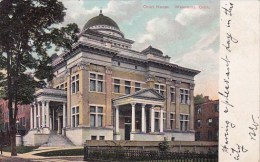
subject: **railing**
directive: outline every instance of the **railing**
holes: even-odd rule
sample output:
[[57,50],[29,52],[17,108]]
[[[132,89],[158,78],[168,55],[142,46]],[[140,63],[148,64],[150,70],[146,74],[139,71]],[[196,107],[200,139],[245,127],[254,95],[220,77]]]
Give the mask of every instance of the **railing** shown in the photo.
[[96,148],[84,147],[84,161],[135,161],[166,162],[217,162],[218,160],[218,155],[216,154],[210,153],[206,154],[190,153],[167,152],[157,151],[132,150],[125,150],[121,148],[115,149],[106,149]]

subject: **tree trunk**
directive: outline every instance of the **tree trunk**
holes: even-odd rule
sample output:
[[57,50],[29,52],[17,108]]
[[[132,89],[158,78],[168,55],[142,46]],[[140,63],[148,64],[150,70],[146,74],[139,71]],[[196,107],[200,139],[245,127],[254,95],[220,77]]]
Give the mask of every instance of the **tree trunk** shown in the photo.
[[8,86],[7,84],[8,94],[8,101],[9,119],[9,124],[10,134],[11,152],[11,156],[15,156],[17,155],[16,148],[16,131],[15,122],[16,118],[14,117],[13,110],[13,104],[12,106],[13,100],[13,93],[12,76],[12,69],[11,71],[12,63],[12,52],[8,52],[7,55],[7,78]]
[[[10,135],[11,150],[11,156],[17,156],[16,145],[16,127],[11,126]],[[15,125],[15,121],[14,124],[12,125]]]

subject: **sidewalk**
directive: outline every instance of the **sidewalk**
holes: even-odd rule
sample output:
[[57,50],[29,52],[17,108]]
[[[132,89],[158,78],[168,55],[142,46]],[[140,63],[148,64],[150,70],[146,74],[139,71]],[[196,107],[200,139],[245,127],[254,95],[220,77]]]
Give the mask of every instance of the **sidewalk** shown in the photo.
[[[17,156],[15,157],[11,157],[11,153],[9,152],[3,152],[2,156],[1,154],[0,157],[0,162],[5,160],[1,160],[6,158],[10,160],[10,158],[14,160],[17,159],[17,160],[21,158],[23,159],[27,159],[29,161],[63,161],[65,162],[77,160],[75,161],[83,161],[83,156],[62,156],[54,157],[52,156],[48,157],[38,156],[34,155],[34,154],[51,151],[58,150],[62,150],[77,149],[84,148],[82,147],[78,147],[74,146],[76,147],[40,147],[35,150],[34,150],[31,152],[26,153],[22,154],[17,154]],[[66,160],[67,159],[69,160]]]

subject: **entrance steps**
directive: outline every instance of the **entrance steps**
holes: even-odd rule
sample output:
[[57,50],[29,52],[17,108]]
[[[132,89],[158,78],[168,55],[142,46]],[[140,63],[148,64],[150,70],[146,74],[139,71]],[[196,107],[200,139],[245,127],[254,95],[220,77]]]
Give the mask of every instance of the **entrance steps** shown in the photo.
[[68,147],[75,146],[68,138],[60,134],[50,134],[49,137],[48,142],[40,146],[45,147]]

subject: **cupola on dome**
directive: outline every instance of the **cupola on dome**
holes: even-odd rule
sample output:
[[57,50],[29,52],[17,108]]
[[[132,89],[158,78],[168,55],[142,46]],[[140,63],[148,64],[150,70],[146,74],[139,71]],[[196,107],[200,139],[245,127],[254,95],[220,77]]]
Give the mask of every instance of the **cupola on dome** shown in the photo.
[[[86,23],[83,29],[84,30],[86,30],[91,29],[100,31],[104,33],[113,35],[123,37],[123,33],[121,32],[119,27],[115,21],[108,17],[103,15],[102,10],[100,10],[100,14],[99,15],[92,18]],[[110,31],[110,32],[108,31],[109,29]]]

